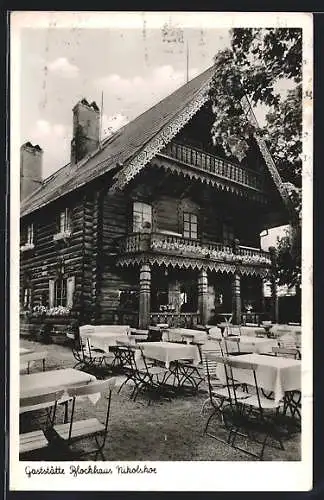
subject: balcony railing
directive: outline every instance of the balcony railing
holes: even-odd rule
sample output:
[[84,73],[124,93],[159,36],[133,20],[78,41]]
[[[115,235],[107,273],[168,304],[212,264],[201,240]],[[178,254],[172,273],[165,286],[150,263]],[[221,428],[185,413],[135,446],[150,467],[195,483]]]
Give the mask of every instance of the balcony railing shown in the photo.
[[232,247],[223,243],[202,243],[198,240],[189,239],[183,237],[160,233],[155,233],[132,233],[118,240],[118,249],[120,254],[136,254],[145,252],[154,253],[160,253],[170,255],[180,255],[185,257],[202,258],[228,262],[236,262],[244,264],[257,264],[271,266],[271,261],[269,253],[256,248],[241,246],[238,247],[237,253],[234,253]]
[[176,159],[183,163],[214,175],[218,177],[224,178],[241,185],[261,191],[263,190],[263,181],[262,177],[259,173],[249,169],[240,167],[229,161],[214,155],[206,153],[197,149],[171,142],[161,151],[161,155]]

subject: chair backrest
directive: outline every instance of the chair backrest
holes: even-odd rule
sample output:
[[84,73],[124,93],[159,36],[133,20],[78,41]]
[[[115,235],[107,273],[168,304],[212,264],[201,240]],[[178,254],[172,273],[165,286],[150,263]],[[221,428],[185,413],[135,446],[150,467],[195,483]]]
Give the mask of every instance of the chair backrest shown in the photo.
[[226,355],[230,354],[235,351],[239,353],[240,351],[240,337],[230,337],[230,339],[224,339],[225,351]]
[[236,369],[248,371],[252,371],[254,381],[254,385],[257,398],[258,402],[259,410],[262,416],[263,411],[257,377],[256,373],[258,366],[257,364],[247,362],[240,360],[240,357],[235,357],[231,358],[227,358],[226,361],[227,377],[232,386],[233,392],[234,397],[231,399],[231,403],[236,405],[238,411],[241,411],[239,399],[237,397],[237,392],[238,388],[235,382],[235,372],[232,371]]
[[118,345],[113,347],[113,349],[123,365],[127,365],[132,371],[136,371],[137,369],[135,353],[136,353],[136,348],[132,345],[126,344],[124,345]]
[[68,441],[70,441],[72,435],[74,418],[75,410],[76,399],[80,397],[100,393],[108,393],[107,402],[107,410],[105,420],[105,429],[104,440],[106,439],[109,417],[110,413],[111,397],[112,391],[116,384],[116,377],[114,377],[109,379],[100,381],[96,380],[85,385],[73,387],[70,387],[67,391],[68,395],[73,398],[71,413],[71,417],[69,430]]
[[229,324],[228,330],[229,328],[229,334],[232,335],[241,335],[241,325],[239,325]]
[[[218,365],[220,361],[218,361],[218,357],[221,358],[223,353],[220,346],[220,343],[216,342],[212,342],[210,341],[202,346],[201,353],[205,378],[207,378],[207,367],[209,372],[210,378],[217,379],[217,371]],[[207,358],[208,360],[208,368],[207,365]]]
[[51,391],[45,394],[44,393],[38,394],[40,393],[31,394],[27,396],[23,397],[20,398],[20,407],[35,406],[41,404],[50,403],[54,405],[59,399],[61,399],[66,390],[63,389],[59,390]]
[[273,347],[272,347],[272,352],[277,356],[287,357],[295,359],[300,359],[300,351],[296,348]]
[[20,354],[20,359],[21,363],[25,363],[33,361],[44,360],[47,358],[48,354],[48,352],[47,351],[43,351],[41,352],[34,352],[22,354]]

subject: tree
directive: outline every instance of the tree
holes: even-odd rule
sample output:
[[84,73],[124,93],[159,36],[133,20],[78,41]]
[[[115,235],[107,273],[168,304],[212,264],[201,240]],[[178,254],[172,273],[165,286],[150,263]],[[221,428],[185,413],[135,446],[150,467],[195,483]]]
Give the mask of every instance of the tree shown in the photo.
[[[291,233],[278,240],[277,245],[277,267],[279,284],[299,285],[301,276],[300,239],[301,190],[302,114],[302,30],[290,28],[271,28],[267,29],[245,28],[231,30],[231,48],[219,52],[215,57],[215,71],[210,93],[215,113],[215,119],[212,130],[214,142],[222,147],[228,156],[235,156],[240,162],[245,157],[254,133],[262,134],[266,142],[289,193],[290,199],[297,215]],[[239,102],[244,95],[248,97],[253,107],[262,105],[266,109],[264,126],[256,128],[247,118]]]
[[[301,183],[301,158],[302,90],[301,86],[302,72],[302,30],[290,28],[257,29],[253,28],[236,29],[231,31],[231,48],[220,52],[215,57],[215,72],[210,93],[212,101],[217,112],[212,131],[214,141],[223,147],[226,154],[236,156],[241,162],[249,146],[249,142],[255,128],[246,118],[240,104],[241,97],[246,94],[254,106],[263,105],[267,110],[264,127],[259,127],[258,132],[263,134],[283,180],[300,187]],[[280,92],[284,87],[286,92]]]
[[301,278],[301,256],[299,251],[296,251],[296,246],[297,240],[300,240],[300,230],[292,239],[288,231],[287,231],[285,236],[277,239],[277,252],[276,273],[279,285],[288,285],[289,287],[296,286],[298,291],[300,290]]

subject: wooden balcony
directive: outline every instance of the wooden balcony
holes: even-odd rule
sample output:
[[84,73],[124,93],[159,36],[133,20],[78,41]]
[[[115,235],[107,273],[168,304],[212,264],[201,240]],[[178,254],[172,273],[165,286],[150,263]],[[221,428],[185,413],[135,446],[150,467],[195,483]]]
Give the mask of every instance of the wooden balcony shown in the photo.
[[159,156],[177,160],[183,164],[190,167],[207,173],[218,178],[261,192],[263,191],[263,178],[259,173],[249,169],[241,167],[229,161],[217,156],[207,153],[195,148],[186,146],[171,141],[160,153]]
[[189,239],[184,237],[155,232],[156,233],[132,233],[122,238],[118,239],[118,251],[119,255],[134,255],[143,253],[168,255],[185,257],[197,259],[204,259],[232,263],[239,263],[249,265],[259,265],[265,267],[269,267],[271,262],[269,253],[256,248],[239,246],[236,253],[234,253],[232,247],[221,243],[202,243],[198,240]]

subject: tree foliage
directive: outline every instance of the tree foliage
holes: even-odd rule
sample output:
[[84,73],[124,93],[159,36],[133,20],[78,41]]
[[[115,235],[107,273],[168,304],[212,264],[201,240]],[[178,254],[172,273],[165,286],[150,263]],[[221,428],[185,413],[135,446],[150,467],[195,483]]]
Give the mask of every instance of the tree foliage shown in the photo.
[[287,231],[285,236],[277,239],[277,252],[276,275],[278,279],[278,284],[281,285],[295,286],[299,287],[301,283],[301,257],[299,249],[300,247],[300,236],[301,238],[300,228],[296,228],[292,229],[297,232],[292,239]]
[[[210,92],[215,114],[215,119],[212,131],[214,142],[222,147],[228,156],[235,156],[240,162],[245,156],[254,133],[263,134],[283,181],[287,183],[289,195],[297,214],[301,216],[301,186],[302,118],[302,30],[290,28],[236,28],[231,31],[231,47],[218,53],[215,57],[215,72]],[[297,221],[292,229],[293,236],[288,234],[277,241],[277,264],[276,268],[279,284],[299,285],[301,280],[300,227]],[[254,109],[261,105],[265,113],[265,123],[256,129],[246,117],[239,101],[244,95],[248,97]]]
[[302,74],[302,29],[284,28],[263,29],[249,28],[234,28],[231,33],[231,48],[219,52],[215,57],[215,72],[210,94],[216,113],[212,132],[214,141],[223,147],[227,155],[235,155],[241,162],[249,146],[249,141],[255,129],[247,119],[240,105],[240,100],[243,95],[247,95],[253,106],[263,105],[267,111],[264,126],[256,131],[263,134],[283,180],[290,182],[297,186],[301,185],[301,154],[302,90],[301,86]]

